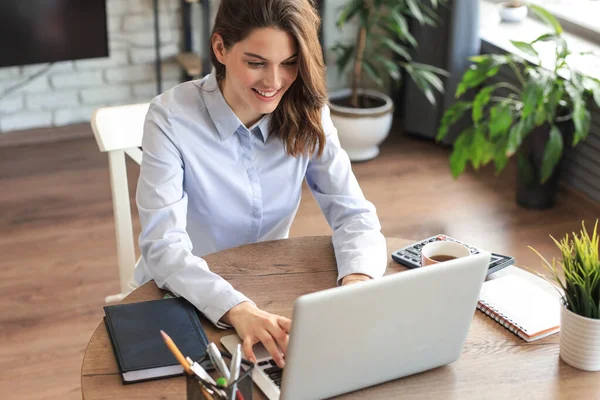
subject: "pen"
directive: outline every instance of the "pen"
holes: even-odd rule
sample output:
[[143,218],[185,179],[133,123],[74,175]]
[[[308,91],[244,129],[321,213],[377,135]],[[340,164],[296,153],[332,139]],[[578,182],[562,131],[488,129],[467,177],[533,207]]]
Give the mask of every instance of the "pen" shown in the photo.
[[205,380],[211,384],[216,386],[216,383],[212,377],[206,372],[202,366],[188,357],[186,357],[187,360],[190,365],[190,369],[199,377]]
[[162,336],[165,343],[176,359],[180,363],[184,370],[188,374],[193,374],[192,370],[190,369],[190,365],[173,341],[163,330],[160,330]]
[[232,356],[230,367],[230,382],[232,386],[231,391],[231,400],[235,400],[237,395],[238,400],[243,400],[243,396],[241,394],[237,389],[235,381],[239,378],[240,373],[241,359],[241,346],[239,343],[236,347],[234,352]]
[[217,394],[222,397],[226,397],[225,392],[217,388],[217,385],[215,381],[198,362],[194,362],[191,358],[187,357],[186,358],[190,365],[191,370],[200,378],[204,380],[213,385]]
[[207,352],[212,362],[221,375],[225,377],[229,382],[230,378],[230,373],[222,357],[220,352],[215,344],[212,342],[207,345]]
[[214,400],[214,398],[207,390],[204,385],[200,382],[195,382],[199,385],[201,392],[206,400]]

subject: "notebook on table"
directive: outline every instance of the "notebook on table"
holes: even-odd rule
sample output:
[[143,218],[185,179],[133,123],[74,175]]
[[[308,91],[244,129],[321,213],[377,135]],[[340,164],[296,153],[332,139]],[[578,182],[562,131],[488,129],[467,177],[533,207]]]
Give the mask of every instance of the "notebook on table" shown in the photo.
[[171,298],[167,299],[105,306],[105,322],[120,371],[122,375],[123,383],[130,383],[162,378],[183,374],[183,369],[164,343],[160,332],[161,328],[170,336],[184,355],[196,360],[202,357],[205,353],[208,342],[194,306],[182,298]]
[[479,298],[477,308],[516,335],[529,342],[543,338],[560,330],[560,306],[558,293],[554,295],[532,282],[523,277],[516,275],[508,275],[503,277],[487,281],[483,284]]

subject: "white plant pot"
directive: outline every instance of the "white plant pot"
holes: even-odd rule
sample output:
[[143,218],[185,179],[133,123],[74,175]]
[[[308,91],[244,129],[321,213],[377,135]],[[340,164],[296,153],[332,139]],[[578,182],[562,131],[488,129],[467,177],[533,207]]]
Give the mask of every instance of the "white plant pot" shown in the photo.
[[583,317],[570,311],[563,305],[561,309],[560,348],[560,358],[566,363],[578,369],[589,371],[600,371],[600,320]]
[[519,22],[523,20],[527,17],[528,12],[526,6],[514,7],[508,7],[506,4],[508,3],[502,3],[500,7],[499,13],[503,21],[508,22]]
[[359,90],[359,94],[363,94],[380,99],[385,103],[381,106],[372,108],[359,108],[347,107],[333,104],[334,100],[350,96],[350,89],[343,89],[330,94],[330,104],[331,116],[335,127],[337,128],[341,146],[348,154],[351,161],[364,161],[375,158],[379,153],[379,146],[388,135],[392,125],[394,105],[390,97],[382,93],[372,90]]

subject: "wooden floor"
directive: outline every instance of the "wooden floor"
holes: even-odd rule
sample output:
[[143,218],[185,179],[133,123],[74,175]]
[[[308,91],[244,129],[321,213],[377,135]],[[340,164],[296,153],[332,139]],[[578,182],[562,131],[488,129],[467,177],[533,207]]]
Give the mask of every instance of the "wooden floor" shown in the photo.
[[[15,399],[80,399],[80,362],[88,340],[103,316],[103,298],[118,291],[115,245],[106,154],[100,154],[91,136],[89,138],[27,146],[0,148],[0,368],[0,397]],[[537,212],[518,209],[514,202],[514,169],[495,179],[490,171],[469,173],[454,182],[449,175],[447,158],[449,151],[428,141],[396,135],[384,145],[380,157],[373,161],[355,164],[354,170],[367,197],[376,205],[385,236],[421,239],[442,232],[492,251],[514,255],[519,265],[539,267],[540,261],[526,246],[532,245],[551,257],[558,255],[547,235],[561,236],[578,228],[584,219],[590,227],[599,214],[599,207],[570,191],[561,191],[558,206],[551,211]],[[310,193],[306,190],[291,233],[295,236],[326,234],[331,233]],[[137,168],[132,166],[130,180],[135,183]],[[136,217],[136,235],[140,231]]]

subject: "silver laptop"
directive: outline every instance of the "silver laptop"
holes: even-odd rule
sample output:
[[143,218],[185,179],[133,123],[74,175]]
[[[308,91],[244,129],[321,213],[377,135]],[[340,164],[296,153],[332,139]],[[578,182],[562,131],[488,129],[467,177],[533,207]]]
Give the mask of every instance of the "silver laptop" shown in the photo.
[[[255,345],[254,349],[258,364],[253,373],[253,380],[269,399],[283,399],[288,400],[325,398],[349,392],[451,363],[459,358],[474,314],[479,293],[491,258],[489,252],[471,256],[386,276],[380,279],[329,289],[299,297],[294,304],[290,337],[284,370],[279,369],[261,344]],[[221,342],[230,353],[241,340],[236,334],[222,337]]]

